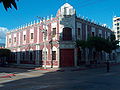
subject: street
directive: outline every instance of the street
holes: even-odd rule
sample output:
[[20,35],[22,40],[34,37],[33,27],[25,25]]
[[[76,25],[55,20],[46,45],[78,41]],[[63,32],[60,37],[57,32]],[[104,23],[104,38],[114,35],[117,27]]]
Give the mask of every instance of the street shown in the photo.
[[106,67],[102,68],[92,69],[83,70],[79,71],[73,71],[69,70],[63,71],[48,71],[34,70],[22,69],[10,68],[6,68],[0,67],[0,73],[13,73],[17,76],[13,76],[8,78],[0,78],[0,90],[120,90],[120,85],[119,87],[120,81],[120,65],[118,65],[110,67],[110,72],[108,73],[107,74]]

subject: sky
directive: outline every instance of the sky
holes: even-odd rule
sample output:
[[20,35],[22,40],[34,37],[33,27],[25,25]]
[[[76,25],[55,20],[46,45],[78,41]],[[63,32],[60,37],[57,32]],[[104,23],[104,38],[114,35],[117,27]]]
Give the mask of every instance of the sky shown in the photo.
[[52,14],[55,18],[55,16],[59,8],[66,2],[70,4],[76,9],[77,15],[83,16],[88,18],[89,19],[93,20],[102,24],[107,24],[108,27],[112,28],[112,18],[115,16],[120,16],[120,0],[19,0],[17,3],[18,10],[13,9],[15,8],[9,9],[6,11],[1,3],[0,4],[0,43],[5,43],[5,33],[10,30],[13,29],[14,29],[22,25],[25,25],[27,23],[33,22],[33,21],[38,19],[37,16],[44,17],[51,16]]

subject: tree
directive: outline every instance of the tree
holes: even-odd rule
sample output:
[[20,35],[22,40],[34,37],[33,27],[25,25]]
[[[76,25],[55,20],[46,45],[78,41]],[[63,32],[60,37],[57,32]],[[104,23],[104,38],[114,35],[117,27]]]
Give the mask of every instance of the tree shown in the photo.
[[110,39],[112,46],[112,50],[115,50],[119,48],[119,44],[118,46],[119,42],[120,41],[116,40],[115,35],[111,34]]
[[77,40],[76,42],[76,46],[78,47],[82,47],[80,48],[85,49],[87,46],[87,42],[84,40]]
[[[0,49],[0,59],[5,58],[9,58],[11,53],[12,52],[8,49]],[[3,60],[3,62],[4,62],[4,61]]]
[[[87,41],[87,46],[89,50],[89,55],[88,55],[90,60],[91,58],[93,62],[94,60],[94,63],[97,63],[97,60],[100,60],[100,57],[102,60],[102,52],[104,48],[104,45],[105,39],[100,37],[95,36],[93,37],[89,37]],[[94,51],[93,52],[93,50],[94,50]]]
[[[16,2],[15,0],[0,0],[0,3],[3,3],[3,5],[6,10],[6,12],[8,8],[12,8],[12,4],[17,11],[17,7]],[[18,1],[20,0],[16,0]]]
[[[85,51],[86,46],[87,47],[87,42],[84,40],[77,40],[76,43],[77,50],[78,54],[77,52],[78,60],[82,59],[78,57],[82,57],[80,56],[81,54],[79,53],[82,53],[78,51],[80,50],[81,52],[80,47],[82,49],[83,55],[83,59],[87,58],[86,57],[85,54],[86,56]],[[80,63],[79,62],[81,61],[78,61],[78,66]]]
[[119,41],[115,39],[115,35],[111,34],[110,38],[106,39],[106,43],[105,41],[103,52],[104,51],[109,54],[109,58],[111,61],[111,55],[112,51],[118,49],[119,47],[118,43],[119,45]]
[[105,39],[100,37],[96,37],[98,36],[94,37],[89,37],[87,41],[88,44],[86,45],[90,48],[95,48],[96,51],[100,52],[104,49],[104,45]]
[[[118,47],[119,49],[119,44],[118,46],[119,41],[117,40],[115,40],[115,35],[112,34],[109,38],[105,39],[105,38],[94,36],[96,37],[89,37],[87,41],[83,40],[78,40],[76,41],[76,45],[77,47],[81,47],[83,49],[84,55],[85,53],[85,48],[88,48],[89,49],[89,53],[88,57],[91,58],[93,49],[95,49],[95,54],[103,54],[101,52],[103,51],[109,54],[109,58],[110,60],[110,55],[112,52],[112,51],[117,49]],[[95,56],[96,58],[96,55]]]

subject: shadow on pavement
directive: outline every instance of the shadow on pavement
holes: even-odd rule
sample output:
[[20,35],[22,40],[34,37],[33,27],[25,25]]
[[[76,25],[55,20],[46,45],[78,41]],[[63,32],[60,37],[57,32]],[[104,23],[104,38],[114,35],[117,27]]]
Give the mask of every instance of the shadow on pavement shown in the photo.
[[13,73],[17,74],[18,73],[29,72],[31,71],[28,71],[32,69],[23,69],[17,68],[5,67],[0,67],[0,73]]
[[68,73],[60,72],[48,72],[44,73],[41,75],[37,77],[25,78],[12,81],[0,84],[0,90],[44,90],[42,89],[47,90],[51,90],[60,89],[60,87],[69,87],[70,82],[72,79],[72,75]]
[[[98,69],[92,69],[81,71],[82,72],[76,71],[61,72],[59,71],[51,71],[42,73],[38,70],[33,72],[32,75],[37,75],[39,76],[29,77],[24,77],[24,76],[20,79],[18,79],[16,78],[20,76],[17,76],[10,79],[6,82],[0,84],[0,90],[97,90],[99,87],[99,90],[113,90],[112,87],[115,90],[120,90],[118,86],[119,86],[120,77],[119,79],[120,73],[117,74],[111,71],[112,72],[108,73],[106,72],[106,68],[100,68]],[[18,73],[25,72],[27,72],[27,70],[26,69],[22,71],[20,68],[20,70],[12,68],[11,72],[12,71],[15,72],[17,70]],[[118,71],[116,72],[119,72],[119,68],[120,66],[117,66],[117,70],[115,66],[115,69],[113,69]],[[6,70],[10,71],[9,68],[6,68]],[[32,74],[30,72],[30,74],[28,73],[28,76]],[[1,73],[3,71],[1,70],[0,70]],[[1,66],[0,68],[2,69]]]

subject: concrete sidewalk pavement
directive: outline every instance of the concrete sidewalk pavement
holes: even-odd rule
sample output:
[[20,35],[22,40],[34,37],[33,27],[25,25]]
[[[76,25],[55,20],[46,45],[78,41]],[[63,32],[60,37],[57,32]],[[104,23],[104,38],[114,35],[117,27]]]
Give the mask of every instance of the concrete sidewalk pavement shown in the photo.
[[[49,72],[54,71],[58,71],[62,72],[67,71],[78,71],[85,70],[98,68],[102,68],[106,67],[106,66],[105,62],[104,64],[99,64],[95,65],[97,64],[87,66],[83,65],[75,67],[71,67],[57,68],[46,68],[46,69],[42,67],[37,67],[30,65],[28,66],[27,64],[26,66],[20,65],[16,66],[18,65],[12,65],[6,68],[13,68],[24,69],[35,70],[48,71],[48,72],[51,71]],[[120,65],[120,63],[118,63],[112,64],[114,63],[110,64],[110,66]]]

